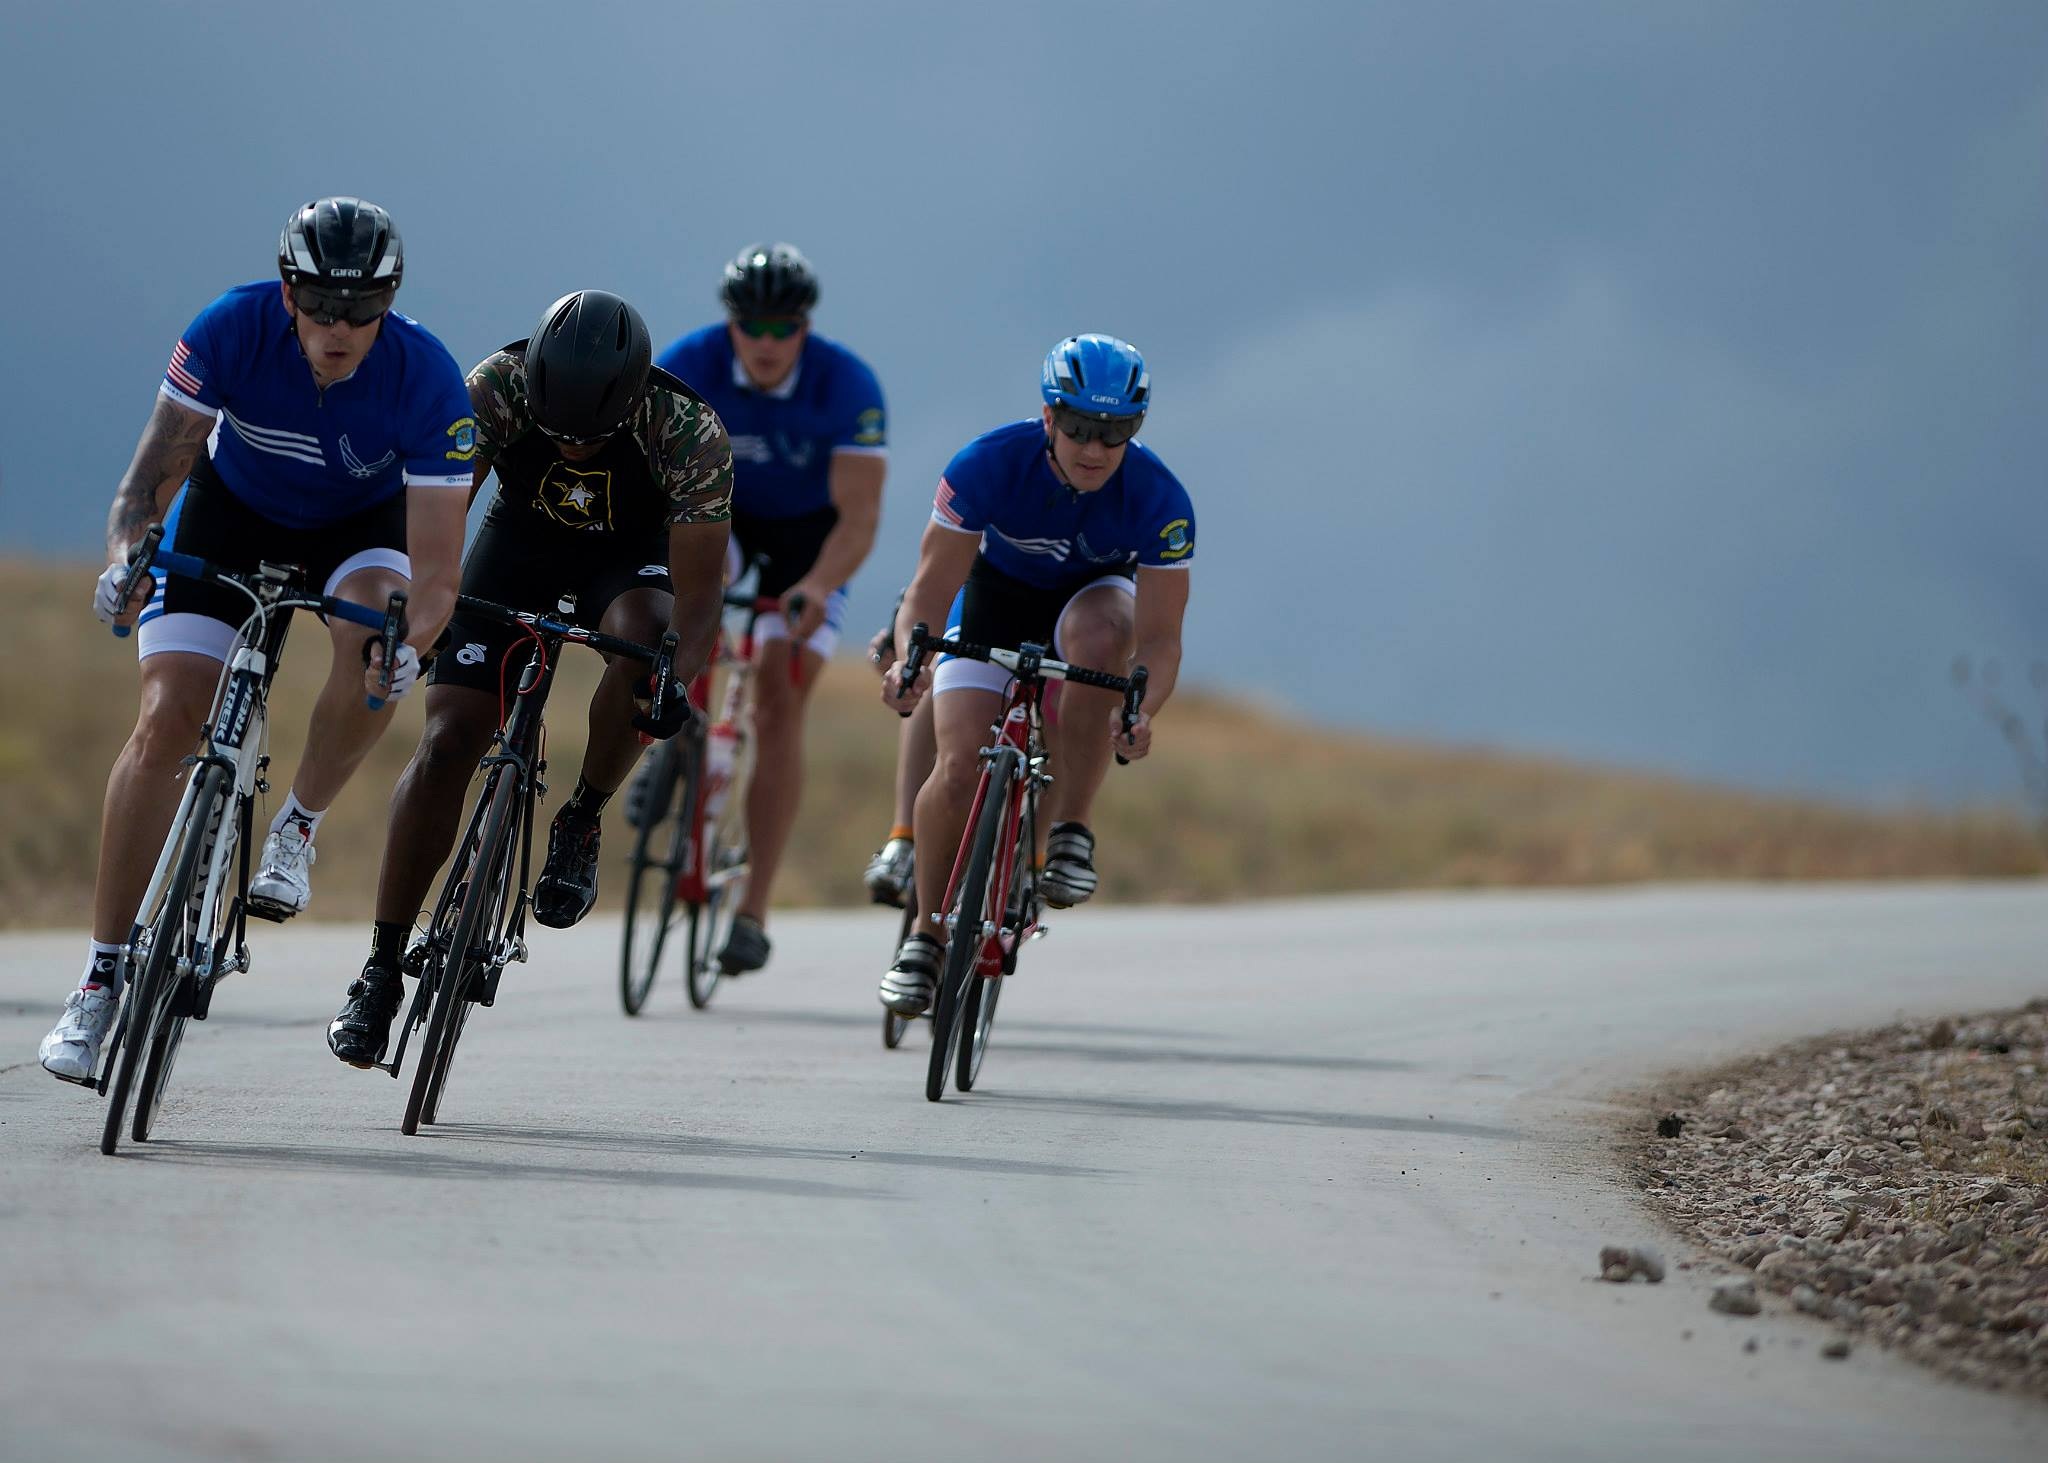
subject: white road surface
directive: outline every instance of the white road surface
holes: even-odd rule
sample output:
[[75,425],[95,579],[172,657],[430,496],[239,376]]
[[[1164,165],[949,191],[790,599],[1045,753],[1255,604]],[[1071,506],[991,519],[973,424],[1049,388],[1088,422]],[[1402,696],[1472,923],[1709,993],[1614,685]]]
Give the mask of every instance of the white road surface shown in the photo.
[[873,994],[895,919],[882,910],[779,917],[774,964],[693,1014],[672,981],[638,1022],[617,1011],[615,921],[534,939],[534,958],[471,1025],[437,1131],[409,1140],[397,1132],[405,1085],[335,1063],[322,1032],[364,950],[366,931],[305,925],[255,931],[256,970],[222,987],[210,1022],[191,1028],[156,1142],[99,1155],[100,1099],[42,1073],[33,1052],[83,958],[79,935],[14,935],[0,945],[0,1460],[220,1459],[1213,1460],[2031,1460],[2048,1458],[2048,1407],[1943,1383],[1869,1346],[1829,1363],[1817,1324],[1787,1313],[1747,1321],[1709,1313],[1705,1270],[1620,1288],[1591,1279],[1602,1243],[1663,1239],[1614,1167],[1612,1121],[1649,1121],[1618,1097],[1651,1074],[1807,1033],[2048,994],[2048,887],[2032,885],[1414,896],[1201,910],[1086,910],[1063,916],[1008,991],[980,1090],[935,1107],[923,1100],[924,1032],[884,1052]]

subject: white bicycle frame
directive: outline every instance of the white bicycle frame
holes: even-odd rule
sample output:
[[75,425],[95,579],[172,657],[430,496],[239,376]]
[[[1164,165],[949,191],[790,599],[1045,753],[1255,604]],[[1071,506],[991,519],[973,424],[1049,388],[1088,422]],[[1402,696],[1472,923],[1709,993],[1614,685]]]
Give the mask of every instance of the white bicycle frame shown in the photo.
[[[269,665],[260,641],[267,640],[269,608],[251,592],[256,608],[240,628],[219,678],[213,704],[203,728],[206,748],[187,776],[185,789],[121,955],[127,966],[123,982],[139,968],[138,951],[146,952],[150,929],[149,915],[162,897],[173,872],[183,833],[194,813],[201,779],[197,774],[205,761],[221,756],[216,730],[238,675],[252,673],[259,688]],[[237,850],[240,831],[239,807],[255,795],[258,776],[267,754],[267,696],[252,688],[247,718],[238,732],[240,740],[234,751],[234,772],[230,795],[215,833],[199,903],[197,928],[201,931],[217,930],[221,901],[228,886],[227,865]],[[210,942],[193,973],[202,981],[213,977],[220,953]],[[248,969],[244,954],[230,957],[219,968],[220,975]]]

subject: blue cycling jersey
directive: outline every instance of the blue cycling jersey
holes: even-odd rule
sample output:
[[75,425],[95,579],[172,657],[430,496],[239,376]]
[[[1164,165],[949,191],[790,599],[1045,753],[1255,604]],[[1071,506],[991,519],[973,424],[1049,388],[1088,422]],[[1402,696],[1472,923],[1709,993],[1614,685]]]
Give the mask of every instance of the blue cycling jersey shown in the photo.
[[938,485],[932,520],[942,528],[982,536],[981,555],[1001,572],[1038,587],[1053,588],[1127,565],[1165,569],[1186,569],[1194,558],[1195,522],[1189,494],[1156,454],[1135,439],[1128,445],[1122,464],[1099,491],[1079,493],[1062,483],[1048,462],[1044,421],[1035,417],[984,433],[953,457]]
[[670,344],[656,363],[684,381],[711,404],[730,436],[734,468],[734,512],[763,519],[795,518],[830,506],[829,463],[835,452],[886,454],[886,415],[881,388],[872,370],[848,348],[814,333],[807,336],[793,374],[773,391],[758,391],[747,381],[724,323],[696,330]]
[[219,418],[209,447],[212,467],[233,494],[264,517],[287,527],[314,528],[360,513],[410,486],[470,487],[476,430],[463,373],[441,342],[416,322],[394,311],[385,314],[377,339],[354,374],[323,389],[317,386],[296,338],[278,281],[270,280],[230,289],[202,311],[176,345],[160,391],[176,403]]

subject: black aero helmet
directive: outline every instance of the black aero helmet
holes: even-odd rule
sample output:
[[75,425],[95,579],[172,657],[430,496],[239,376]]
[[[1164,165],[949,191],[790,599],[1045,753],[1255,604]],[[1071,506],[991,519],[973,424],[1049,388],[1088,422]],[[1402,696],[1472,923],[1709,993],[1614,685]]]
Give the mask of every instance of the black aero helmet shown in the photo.
[[330,197],[307,203],[295,211],[286,222],[279,241],[279,269],[286,284],[313,286],[328,294],[349,298],[397,290],[403,271],[402,241],[390,215],[381,207],[354,197]]
[[805,315],[815,306],[819,295],[818,283],[807,258],[794,246],[786,243],[748,245],[725,266],[720,295],[728,311],[734,315]]
[[564,296],[547,309],[525,347],[524,363],[529,411],[535,424],[549,436],[594,441],[613,433],[625,422],[645,391],[652,360],[651,336],[640,314],[619,296],[601,290],[583,290]]

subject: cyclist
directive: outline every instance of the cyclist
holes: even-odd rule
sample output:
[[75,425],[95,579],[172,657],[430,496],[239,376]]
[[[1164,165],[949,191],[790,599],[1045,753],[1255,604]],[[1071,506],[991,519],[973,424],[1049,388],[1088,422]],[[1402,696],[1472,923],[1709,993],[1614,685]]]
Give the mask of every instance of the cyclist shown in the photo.
[[[164,576],[116,615],[130,578],[126,555],[153,522],[164,522],[165,546],[233,570],[254,571],[262,561],[297,563],[322,591],[375,607],[411,579],[408,639],[393,658],[388,698],[405,695],[453,607],[475,428],[459,367],[436,337],[391,307],[404,272],[401,239],[385,209],[349,196],[308,202],[289,217],[279,241],[277,280],[236,286],[205,307],[176,343],[153,411],[112,505],[94,611],[107,623],[139,624],[140,716],[107,781],[87,970],[40,1049],[41,1064],[60,1078],[89,1083],[119,1002],[120,954],[180,797],[182,762],[192,750],[248,605],[234,589]],[[382,651],[365,667],[372,632],[338,621],[327,626],[333,657],[290,792],[267,834],[249,890],[251,912],[282,920],[307,907],[315,832],[325,812],[390,721],[388,710],[368,711],[364,693],[381,685]]]
[[[1056,909],[1080,904],[1095,891],[1094,840],[1086,822],[1113,747],[1134,761],[1151,750],[1151,722],[1175,688],[1195,540],[1194,514],[1186,491],[1155,453],[1134,438],[1150,405],[1148,372],[1140,352],[1121,339],[1090,333],[1064,340],[1045,358],[1040,415],[987,432],[956,454],[941,478],[915,573],[897,617],[893,664],[883,679],[883,700],[899,711],[931,689],[938,761],[916,800],[916,843],[928,850],[954,850],[960,841],[980,768],[979,751],[999,713],[1009,674],[997,665],[948,657],[905,687],[901,668],[913,624],[945,625],[956,639],[1011,648],[1026,641],[1049,645],[1060,658],[1119,674],[1135,660],[1151,672],[1144,706],[1128,736],[1120,728],[1121,699],[1113,693],[1068,682],[1061,687],[1061,714],[1047,736],[1058,774],[1045,799],[1050,829],[1040,890]],[[935,991],[945,931],[934,921],[907,937],[878,992],[884,1005],[904,1016],[924,1011]],[[917,894],[924,911],[941,910],[953,860],[927,856],[916,864]]]
[[[532,894],[536,921],[560,929],[576,924],[596,901],[600,814],[640,753],[636,725],[672,736],[689,716],[681,691],[715,646],[729,527],[732,474],[727,434],[715,413],[681,381],[651,366],[652,340],[640,314],[616,294],[584,289],[551,304],[531,336],[493,354],[474,369],[467,384],[478,427],[471,497],[495,468],[500,483],[463,568],[464,593],[513,608],[552,613],[562,595],[575,595],[578,618],[615,636],[648,645],[672,627],[680,638],[674,667],[678,690],[657,728],[635,714],[646,671],[636,660],[612,659],[589,705],[589,740],[577,786],[552,821],[547,857]],[[456,838],[467,786],[501,719],[506,677],[519,673],[518,628],[458,610],[429,680],[423,739],[394,791],[370,955],[329,1030],[329,1046],[344,1063],[367,1068],[380,1060],[402,998],[401,958],[415,918]]]
[[720,962],[729,974],[762,968],[771,948],[764,928],[772,886],[795,820],[801,795],[803,728],[811,689],[838,642],[848,582],[873,548],[886,468],[885,407],[872,370],[848,348],[811,331],[809,321],[820,291],[809,261],[791,244],[748,245],[725,266],[721,295],[728,319],[679,338],[658,357],[662,366],[693,385],[716,408],[732,435],[735,475],[733,529],[735,570],[745,556],[766,556],[759,593],[784,599],[785,617],[763,616],[755,629],[759,657],[752,683],[757,760],[746,807],[752,872]]

